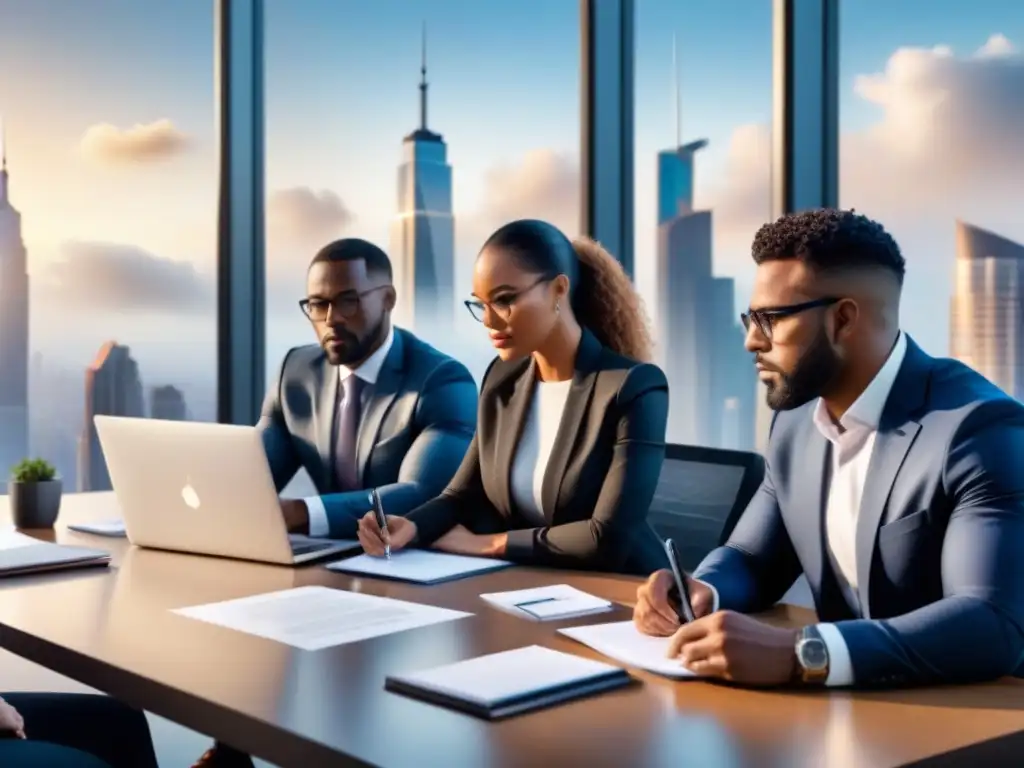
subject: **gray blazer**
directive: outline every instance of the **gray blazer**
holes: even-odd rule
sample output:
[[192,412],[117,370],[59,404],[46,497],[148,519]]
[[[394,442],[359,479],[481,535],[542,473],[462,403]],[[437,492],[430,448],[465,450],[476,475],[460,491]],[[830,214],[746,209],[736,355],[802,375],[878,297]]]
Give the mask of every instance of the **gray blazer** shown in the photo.
[[[377,489],[387,514],[403,515],[442,491],[458,469],[476,428],[477,387],[465,366],[403,330],[395,327],[393,343],[362,411],[358,437],[358,469],[362,487]],[[338,370],[328,363],[319,345],[295,347],[286,354],[278,379],[268,393],[258,425],[278,492],[287,485],[301,466],[306,469],[323,499],[332,538],[355,538],[358,519],[368,511],[366,492],[338,492],[334,475],[333,427],[337,412]]]
[[694,574],[718,589],[721,608],[747,612],[762,610],[777,601],[803,570],[807,577],[821,621],[835,622],[849,648],[856,686],[899,686],[911,684],[976,682],[1024,671],[1024,407],[960,362],[931,358],[909,339],[906,355],[885,407],[870,463],[856,534],[859,599],[863,618],[854,616],[842,596],[824,546],[823,517],[830,445],[812,423],[813,403],[775,416],[770,437],[765,478],[725,546],[712,551]]

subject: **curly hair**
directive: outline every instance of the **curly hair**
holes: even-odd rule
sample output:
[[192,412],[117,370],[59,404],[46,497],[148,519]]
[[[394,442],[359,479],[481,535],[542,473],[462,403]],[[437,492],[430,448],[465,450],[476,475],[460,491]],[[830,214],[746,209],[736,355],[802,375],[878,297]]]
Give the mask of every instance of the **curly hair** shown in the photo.
[[579,260],[578,283],[574,292],[573,309],[579,322],[586,327],[607,347],[637,361],[646,362],[651,360],[653,346],[647,317],[642,300],[619,262],[605,248],[591,238],[581,237],[571,242]]
[[905,260],[897,243],[881,224],[851,210],[823,208],[784,215],[774,222],[763,225],[755,235],[752,248],[753,260],[758,264],[775,260],[798,259],[818,270],[825,271],[849,268],[882,268],[892,272],[901,285],[905,274]]

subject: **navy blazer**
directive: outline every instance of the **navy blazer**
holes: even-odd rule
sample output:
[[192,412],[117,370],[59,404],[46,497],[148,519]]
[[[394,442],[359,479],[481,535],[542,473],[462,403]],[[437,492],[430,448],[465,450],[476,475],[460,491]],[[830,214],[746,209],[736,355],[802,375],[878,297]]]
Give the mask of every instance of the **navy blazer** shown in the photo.
[[[465,366],[404,330],[394,328],[394,340],[362,412],[357,441],[357,467],[362,488],[376,488],[388,514],[402,515],[441,492],[459,467],[475,430],[477,393],[475,383]],[[291,349],[283,361],[279,377],[268,392],[259,425],[277,491],[287,485],[301,466],[307,470],[325,504],[331,538],[355,538],[358,519],[369,510],[365,491],[338,492],[335,477],[335,446],[332,437],[337,412],[338,370],[316,344]]]
[[477,533],[508,532],[506,559],[538,565],[647,574],[667,563],[659,540],[646,519],[664,460],[669,387],[660,367],[626,358],[605,347],[589,332],[584,330],[577,356],[573,380],[544,475],[542,497],[547,526],[533,526],[516,510],[511,491],[511,468],[534,389],[535,369],[531,358],[491,362],[481,388],[477,432],[459,471],[443,494],[407,515],[417,524],[419,545],[428,545],[459,523]]
[[765,609],[780,599],[802,571],[806,574],[820,620],[835,623],[849,649],[856,686],[895,686],[926,683],[967,683],[1024,672],[1024,406],[962,363],[930,357],[909,339],[906,354],[885,406],[870,462],[856,530],[858,591],[863,617],[854,616],[841,593],[825,547],[823,523],[831,445],[812,423],[813,403],[775,415],[770,436],[764,480],[725,546],[710,552],[694,575],[718,589],[721,608],[749,612]]

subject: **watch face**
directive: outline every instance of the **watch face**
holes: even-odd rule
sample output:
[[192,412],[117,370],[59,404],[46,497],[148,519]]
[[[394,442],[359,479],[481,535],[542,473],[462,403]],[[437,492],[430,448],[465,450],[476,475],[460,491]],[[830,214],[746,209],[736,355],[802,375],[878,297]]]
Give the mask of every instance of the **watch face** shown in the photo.
[[828,662],[827,650],[823,641],[816,638],[802,640],[799,647],[799,659],[801,664],[805,669],[814,670],[819,670],[824,668]]

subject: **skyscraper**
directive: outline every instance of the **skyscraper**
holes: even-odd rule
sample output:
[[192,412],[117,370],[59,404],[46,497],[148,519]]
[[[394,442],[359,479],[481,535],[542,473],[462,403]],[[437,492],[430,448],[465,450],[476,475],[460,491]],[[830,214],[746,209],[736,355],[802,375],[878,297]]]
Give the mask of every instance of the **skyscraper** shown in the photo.
[[392,228],[391,256],[394,261],[399,299],[394,318],[396,323],[410,328],[432,340],[446,340],[454,320],[454,221],[452,209],[452,170],[447,161],[447,147],[441,135],[428,129],[427,113],[428,101],[426,30],[423,34],[420,92],[420,126],[403,139],[403,161],[398,170],[398,212]]
[[963,221],[957,221],[954,293],[951,302],[950,348],[952,356],[968,365],[995,383],[1008,394],[1024,401],[1024,245]]
[[187,419],[187,410],[183,392],[179,389],[171,385],[152,387],[150,395],[150,417],[156,419],[183,421]]
[[5,491],[10,467],[25,457],[28,451],[29,301],[29,278],[27,272],[27,252],[22,238],[21,215],[10,202],[5,132],[0,124],[0,494]]
[[137,417],[144,417],[144,402],[142,385],[137,363],[131,356],[129,348],[118,344],[114,341],[108,341],[100,349],[93,363],[87,368],[85,380],[85,424],[79,441],[78,464],[78,491],[96,491],[109,490],[111,486],[108,472],[93,420],[93,416],[98,414]]

